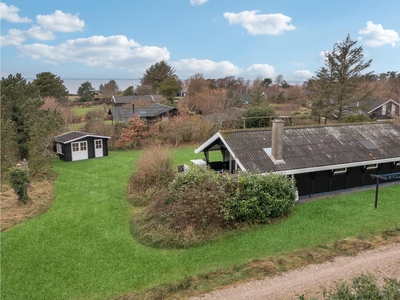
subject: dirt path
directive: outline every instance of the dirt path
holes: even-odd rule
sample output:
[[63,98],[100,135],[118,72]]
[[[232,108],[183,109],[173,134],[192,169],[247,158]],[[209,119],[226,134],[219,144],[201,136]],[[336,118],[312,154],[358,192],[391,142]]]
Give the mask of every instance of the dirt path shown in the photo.
[[192,300],[199,299],[203,300],[226,299],[250,299],[254,300],[259,299],[297,299],[302,294],[308,299],[312,297],[319,299],[323,299],[323,289],[327,287],[334,287],[336,283],[348,280],[355,276],[368,273],[372,274],[377,278],[379,283],[386,277],[391,277],[400,280],[400,245],[398,243],[372,250],[368,250],[353,257],[340,257],[331,262],[308,266],[304,268],[286,272],[281,275],[237,285],[221,290],[216,291],[196,298],[191,298]]

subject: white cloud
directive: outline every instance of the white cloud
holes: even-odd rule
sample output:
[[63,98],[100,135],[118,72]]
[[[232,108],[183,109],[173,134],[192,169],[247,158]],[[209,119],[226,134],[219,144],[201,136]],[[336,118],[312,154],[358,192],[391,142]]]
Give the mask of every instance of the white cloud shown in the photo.
[[256,78],[257,77],[267,78],[271,78],[275,77],[275,69],[274,67],[267,64],[254,64],[247,68],[248,74],[249,72],[250,77]]
[[4,36],[1,36],[1,47],[6,46],[10,46],[10,45],[14,46],[18,46],[22,44],[22,42],[26,39],[25,36],[21,30],[14,29],[11,29],[8,31],[8,35]]
[[47,40],[52,40],[56,38],[56,37],[51,31],[47,30],[45,30],[36,25],[33,25],[30,29],[23,31],[16,29],[11,29],[9,30],[7,35],[5,36],[1,36],[1,47],[13,45],[14,46],[20,46],[26,39],[31,38],[42,41]]
[[256,14],[260,11],[255,10],[251,11],[243,11],[239,13],[235,13],[227,12],[222,15],[229,21],[229,24],[240,24],[252,35],[277,35],[281,34],[284,30],[293,30],[296,28],[290,24],[291,18],[282,14]]
[[366,45],[375,47],[376,46],[381,46],[387,44],[391,44],[392,47],[396,46],[396,43],[400,43],[400,39],[399,35],[396,31],[389,29],[383,29],[382,24],[375,24],[371,21],[367,21],[367,26],[359,31],[359,34],[366,36],[359,39],[364,39]]
[[203,5],[205,3],[209,1],[207,0],[190,0],[190,4],[193,6],[199,5]]
[[294,72],[293,80],[299,80],[304,81],[314,76],[313,75],[309,70],[298,70]]
[[133,40],[121,35],[107,37],[101,36],[95,36],[66,41],[66,42],[56,46],[51,46],[37,43],[19,46],[18,48],[23,55],[36,59],[40,59],[44,62],[56,65],[64,63],[82,63],[88,66],[110,68],[125,69],[133,73],[134,76],[141,76],[148,66],[162,60],[168,60],[170,55],[169,51],[165,48],[149,46],[142,46]]
[[26,39],[31,38],[41,41],[57,39],[53,32],[69,32],[82,31],[85,25],[84,21],[79,19],[77,15],[72,15],[68,13],[64,13],[60,10],[56,10],[53,14],[49,15],[37,15],[36,17],[38,25],[33,25],[30,29],[23,31],[15,29],[8,30],[8,35],[4,36],[1,36],[1,47],[10,45],[17,46],[21,45]]
[[56,10],[53,14],[47,15],[37,15],[36,17],[37,23],[43,28],[55,32],[70,32],[81,31],[84,29],[85,23],[84,21],[79,19],[78,14],[74,15],[68,13],[64,13],[60,10]]
[[20,17],[18,14],[19,8],[18,8],[13,5],[7,6],[7,4],[5,3],[0,3],[0,19],[4,19],[10,22],[20,23],[27,22],[31,22],[32,20],[26,17]]
[[215,62],[207,59],[201,60],[193,58],[194,59],[183,59],[179,61],[171,63],[175,69],[177,74],[181,78],[187,78],[198,73],[202,74],[206,78],[219,78],[229,76],[235,76],[239,75],[242,71],[240,68],[228,61]]

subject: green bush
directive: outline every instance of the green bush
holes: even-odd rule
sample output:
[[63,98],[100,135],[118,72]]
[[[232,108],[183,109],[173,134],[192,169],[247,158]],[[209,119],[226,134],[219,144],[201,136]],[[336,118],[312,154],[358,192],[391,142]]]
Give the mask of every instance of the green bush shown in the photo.
[[24,204],[26,204],[27,203],[29,199],[27,191],[30,181],[27,169],[23,169],[16,167],[10,169],[10,182],[11,186],[14,190],[18,197],[18,201],[19,201]]
[[[272,105],[263,105],[261,106],[256,106],[252,107],[252,106],[249,107],[243,112],[242,117],[245,118],[250,118],[245,120],[245,127],[247,128],[251,128],[270,127],[271,125],[271,119],[269,118],[263,118],[265,117],[269,117],[276,116],[276,113]],[[256,118],[259,117],[261,118]]]
[[224,177],[207,168],[193,166],[186,172],[176,174],[174,180],[169,184],[167,197],[165,201],[170,205],[170,209],[173,213],[174,220],[171,223],[174,229],[184,229],[188,226],[192,226],[196,230],[204,230],[208,227],[213,226],[223,227],[225,222],[224,214],[221,208],[223,203],[228,201],[229,196],[225,191],[225,187],[226,181]]
[[228,219],[238,221],[248,221],[256,223],[267,223],[272,218],[277,218],[285,215],[293,210],[296,197],[296,189],[294,180],[291,177],[274,174],[269,174],[262,176],[245,172],[238,174],[235,185],[235,190],[229,201],[225,203],[224,208],[227,215]]
[[218,238],[227,228],[242,227],[249,223],[267,223],[272,218],[280,217],[290,212],[294,206],[296,188],[292,179],[288,177],[270,174],[263,176],[247,173],[242,173],[235,177],[228,175],[219,174],[208,168],[193,166],[187,172],[177,173],[167,188],[158,190],[153,196],[154,200],[150,202],[149,207],[133,219],[133,229],[138,239],[147,244],[159,247],[186,247],[200,244],[207,240]]
[[371,122],[376,121],[376,119],[372,119],[368,116],[363,114],[359,114],[357,115],[348,115],[344,117],[343,122],[346,123],[356,123],[367,122]]

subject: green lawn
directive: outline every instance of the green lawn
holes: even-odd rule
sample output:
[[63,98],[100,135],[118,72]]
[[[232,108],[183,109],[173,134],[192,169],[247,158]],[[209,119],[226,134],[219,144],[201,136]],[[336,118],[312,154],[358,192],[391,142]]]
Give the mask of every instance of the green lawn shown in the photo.
[[[87,112],[100,109],[104,109],[103,108],[102,106],[92,106],[90,107],[72,107],[71,109],[74,114],[78,116],[85,116]],[[83,102],[82,105],[84,104]]]
[[[69,163],[57,161],[54,168],[59,174],[56,183],[56,198],[50,211],[1,234],[1,299],[101,299],[152,287],[165,283],[181,280],[186,276],[209,272],[243,263],[253,259],[266,257],[344,238],[377,233],[385,229],[400,225],[400,184],[380,189],[379,209],[373,209],[374,190],[298,205],[290,218],[268,226],[241,233],[221,241],[190,249],[182,250],[154,249],[138,244],[130,234],[129,225],[129,205],[125,199],[128,179],[139,155],[137,151],[116,152],[111,151],[108,157]],[[176,165],[184,163],[191,159],[203,157],[192,152],[195,147],[185,147],[180,150],[173,150]]]

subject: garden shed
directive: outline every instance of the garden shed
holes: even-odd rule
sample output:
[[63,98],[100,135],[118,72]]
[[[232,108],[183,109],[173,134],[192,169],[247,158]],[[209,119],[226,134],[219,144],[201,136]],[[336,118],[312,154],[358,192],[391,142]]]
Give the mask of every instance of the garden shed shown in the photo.
[[70,132],[54,137],[54,150],[60,158],[61,160],[68,161],[73,161],[82,160],[101,157],[108,156],[108,139],[111,137],[98,135],[90,133],[82,132],[75,132]]

